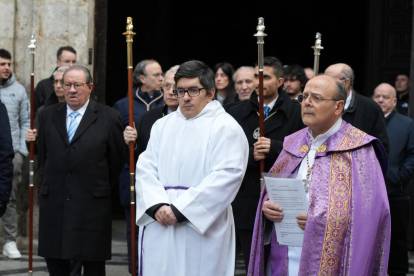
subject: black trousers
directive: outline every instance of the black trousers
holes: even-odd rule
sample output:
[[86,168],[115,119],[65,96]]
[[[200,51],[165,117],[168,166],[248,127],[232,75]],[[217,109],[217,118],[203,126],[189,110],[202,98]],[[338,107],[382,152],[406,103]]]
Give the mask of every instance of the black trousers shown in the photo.
[[408,267],[407,236],[409,213],[409,201],[389,201],[390,206],[391,220],[391,239],[389,259],[388,269],[388,273],[390,276],[405,275],[408,273]]
[[237,234],[239,238],[242,249],[244,262],[245,264],[246,271],[247,271],[249,264],[250,255],[252,239],[253,234],[253,230],[236,229]]
[[[71,260],[56,259],[50,258],[46,258],[46,261],[50,276],[70,276],[71,270]],[[105,276],[105,261],[81,261],[82,265],[84,269],[84,276]]]

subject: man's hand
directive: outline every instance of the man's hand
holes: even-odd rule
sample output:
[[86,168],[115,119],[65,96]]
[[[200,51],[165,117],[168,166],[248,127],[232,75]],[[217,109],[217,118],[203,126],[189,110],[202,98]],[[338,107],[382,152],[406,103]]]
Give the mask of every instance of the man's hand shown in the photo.
[[269,153],[271,144],[271,140],[269,138],[263,137],[259,137],[257,142],[253,143],[254,149],[253,153],[255,161],[259,161],[265,159],[267,154]]
[[30,143],[31,142],[35,142],[36,140],[37,134],[37,130],[35,129],[28,129],[25,134],[25,138],[26,142]]
[[307,214],[299,214],[296,216],[297,222],[300,228],[304,231],[305,231],[305,229],[307,218]]
[[134,124],[134,128],[133,128],[129,126],[126,127],[123,133],[124,137],[124,138],[126,145],[129,145],[130,142],[135,142],[137,138],[137,132]]
[[154,216],[160,225],[164,226],[164,227],[168,225],[175,225],[177,222],[177,220],[170,206],[164,205],[157,210]]
[[7,207],[7,202],[1,201],[0,202],[0,219],[6,211]]
[[264,204],[262,210],[265,216],[270,220],[276,222],[281,222],[284,216],[283,213],[283,208],[280,206],[272,203],[271,201],[267,200]]

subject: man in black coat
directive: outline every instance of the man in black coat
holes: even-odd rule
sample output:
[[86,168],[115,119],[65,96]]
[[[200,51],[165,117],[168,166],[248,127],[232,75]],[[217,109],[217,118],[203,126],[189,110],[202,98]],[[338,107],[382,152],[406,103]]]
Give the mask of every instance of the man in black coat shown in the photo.
[[39,162],[44,170],[44,177],[40,190],[39,245],[38,254],[45,257],[50,275],[69,275],[70,269],[70,260],[81,260],[85,276],[92,275],[105,275],[105,261],[111,258],[112,219],[111,212],[111,189],[116,183],[123,164],[122,152],[123,146],[122,132],[123,128],[120,114],[111,108],[90,100],[90,96],[93,86],[89,70],[81,66],[74,66],[67,70],[63,76],[63,84],[66,102],[60,103],[44,108],[39,115]]
[[343,63],[339,63],[330,66],[325,70],[325,74],[333,76],[343,81],[347,90],[347,99],[345,105],[345,112],[342,117],[342,119],[363,131],[379,139],[383,145],[388,155],[389,153],[389,143],[385,121],[381,108],[370,98],[360,95],[353,89],[354,77],[354,73],[352,69],[349,65]]
[[0,217],[2,217],[6,210],[12,188],[13,172],[13,164],[14,152],[12,142],[11,132],[8,114],[5,106],[0,100]]
[[391,239],[388,269],[388,275],[393,276],[402,275],[406,275],[409,269],[407,246],[408,235],[407,230],[409,218],[409,197],[407,187],[411,178],[414,176],[414,121],[410,118],[402,115],[395,111],[397,103],[397,96],[396,89],[387,83],[382,83],[374,90],[374,101],[379,104],[386,118],[387,128],[390,144],[389,165],[385,180],[390,208],[391,216]]
[[[293,101],[282,89],[284,72],[282,63],[276,57],[264,57],[264,81],[263,85],[264,99],[264,108],[269,110],[267,117],[265,118],[264,127],[265,137],[259,137],[259,108],[258,95],[255,91],[251,95],[250,100],[240,102],[230,109],[229,114],[233,116],[243,129],[247,137],[250,146],[248,165],[241,187],[235,199],[232,204],[235,221],[235,227],[241,243],[246,269],[249,263],[250,250],[255,217],[260,195],[260,160],[265,159],[265,172],[268,172],[282,150],[283,146],[283,141],[285,137],[305,127],[301,118],[301,106],[297,101]],[[256,83],[258,86],[258,66],[256,64],[255,73]]]

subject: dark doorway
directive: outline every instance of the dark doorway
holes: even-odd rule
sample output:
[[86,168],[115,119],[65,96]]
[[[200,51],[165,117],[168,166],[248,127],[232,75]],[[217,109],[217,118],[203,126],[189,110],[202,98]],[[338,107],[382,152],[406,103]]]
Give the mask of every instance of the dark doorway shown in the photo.
[[259,17],[264,17],[267,35],[264,47],[265,56],[276,56],[285,64],[296,63],[304,67],[313,67],[313,51],[310,47],[314,44],[316,31],[322,33],[322,44],[325,48],[321,53],[320,72],[333,63],[342,62],[350,64],[356,72],[355,88],[362,88],[364,76],[364,47],[367,37],[367,30],[369,1],[347,1],[340,5],[333,5],[331,1],[320,1],[316,4],[311,1],[266,1],[262,3],[250,3],[246,6],[240,2],[226,3],[201,2],[188,4],[183,1],[168,1],[164,0],[146,1],[130,1],[127,6],[119,4],[119,1],[107,0],[108,7],[106,67],[106,84],[105,103],[110,105],[125,96],[127,91],[126,48],[125,38],[122,34],[125,30],[127,16],[133,17],[134,30],[137,34],[134,38],[134,65],[143,59],[152,58],[158,60],[165,71],[172,66],[193,59],[202,60],[212,67],[216,62],[228,61],[236,68],[243,65],[254,65],[257,59],[256,28]]

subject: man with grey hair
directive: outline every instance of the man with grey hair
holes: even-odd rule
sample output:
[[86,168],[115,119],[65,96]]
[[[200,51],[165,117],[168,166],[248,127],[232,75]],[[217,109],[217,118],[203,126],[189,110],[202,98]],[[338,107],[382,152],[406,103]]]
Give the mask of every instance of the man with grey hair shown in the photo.
[[352,69],[349,65],[342,63],[330,65],[325,71],[325,74],[333,76],[343,81],[347,91],[347,98],[345,104],[345,112],[342,117],[345,121],[349,123],[370,135],[371,135],[379,139],[382,143],[387,153],[389,152],[389,144],[385,121],[382,111],[376,103],[370,98],[360,95],[353,89],[354,79],[354,73]]
[[[388,260],[390,233],[390,214],[384,181],[384,176],[387,166],[387,157],[380,141],[341,119],[346,97],[345,85],[339,80],[329,75],[321,75],[313,78],[307,82],[303,92],[298,99],[302,106],[302,120],[307,127],[285,138],[282,151],[269,173],[285,176],[289,175],[302,182],[308,205],[306,213],[284,213],[284,206],[270,200],[267,190],[263,189],[258,207],[248,275],[256,276],[275,275],[362,275],[380,275],[385,276]],[[275,223],[293,217],[297,218],[294,232],[303,232],[303,245],[296,247],[281,243],[277,239]]]
[[40,166],[44,169],[44,177],[40,188],[39,211],[39,243],[38,254],[45,258],[50,275],[69,275],[71,259],[81,261],[84,269],[84,275],[105,275],[105,261],[111,258],[112,221],[111,217],[111,189],[117,182],[123,163],[122,153],[123,145],[122,133],[123,129],[120,114],[111,108],[97,103],[90,99],[90,94],[93,88],[92,78],[88,69],[81,66],[73,66],[66,71],[63,76],[63,88],[66,101],[46,107],[39,113],[39,131],[38,135],[39,159]]
[[400,114],[395,110],[397,103],[397,96],[396,89],[387,83],[382,83],[376,87],[373,98],[380,106],[386,119],[387,130],[390,143],[389,164],[388,170],[385,179],[392,220],[391,229],[391,241],[389,258],[388,273],[390,276],[401,275],[407,275],[409,266],[408,262],[407,245],[408,235],[407,230],[409,218],[409,195],[407,189],[411,179],[414,175],[414,121],[410,118]]

